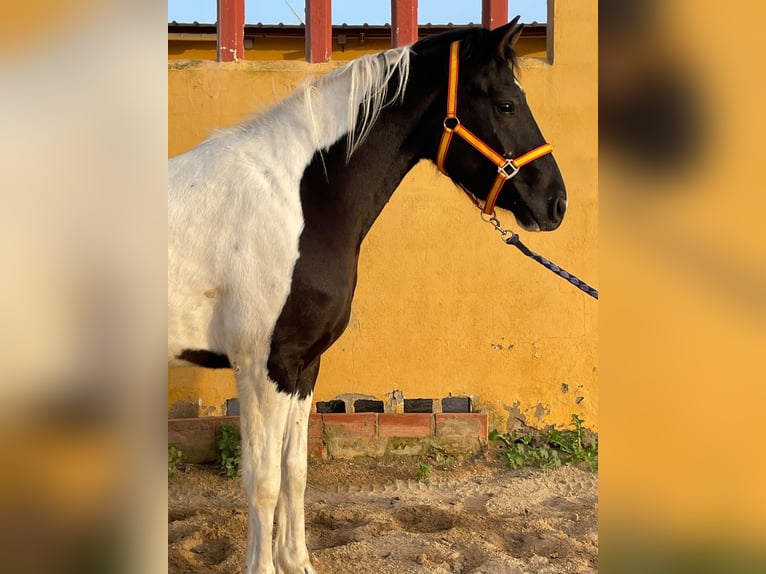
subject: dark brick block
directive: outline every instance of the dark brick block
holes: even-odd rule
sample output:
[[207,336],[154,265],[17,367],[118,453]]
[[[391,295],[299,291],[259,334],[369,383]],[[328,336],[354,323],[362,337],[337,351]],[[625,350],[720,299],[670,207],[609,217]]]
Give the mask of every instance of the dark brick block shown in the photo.
[[240,416],[240,408],[239,403],[237,398],[226,399],[225,408],[225,412],[227,416]]
[[404,399],[404,413],[433,413],[433,399]]
[[368,412],[375,413],[384,413],[384,405],[383,401],[378,400],[360,399],[354,402],[354,412],[359,413],[364,413]]
[[470,397],[447,397],[442,399],[442,412],[447,413],[471,413],[471,401]]
[[317,413],[321,414],[346,413],[344,401],[340,400],[331,400],[329,401],[316,402]]

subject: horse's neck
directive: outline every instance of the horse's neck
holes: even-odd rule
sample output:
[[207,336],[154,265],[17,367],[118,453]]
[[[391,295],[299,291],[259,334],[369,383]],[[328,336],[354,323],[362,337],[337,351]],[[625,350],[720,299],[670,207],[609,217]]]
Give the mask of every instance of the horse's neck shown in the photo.
[[318,153],[304,177],[304,191],[314,196],[324,197],[339,206],[338,217],[338,232],[345,234],[349,244],[360,244],[405,176],[424,155],[422,145],[414,141],[413,133],[419,131],[423,116],[428,108],[433,97],[418,94],[409,98],[405,105],[391,107],[384,111],[365,140],[347,162],[345,155],[345,143],[342,139],[323,155]]
[[389,109],[373,129],[365,143],[358,151],[360,162],[364,167],[359,171],[367,176],[364,185],[356,193],[363,193],[370,198],[361,217],[363,239],[406,175],[422,159],[435,155],[435,146],[441,133],[439,122],[425,119],[437,94],[431,90],[418,92],[417,80],[411,83],[411,89],[405,104]]

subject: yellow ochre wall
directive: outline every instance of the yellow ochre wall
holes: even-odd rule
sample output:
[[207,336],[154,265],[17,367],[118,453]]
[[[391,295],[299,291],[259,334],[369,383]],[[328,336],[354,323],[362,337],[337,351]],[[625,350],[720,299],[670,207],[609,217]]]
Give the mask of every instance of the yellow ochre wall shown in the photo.
[[[464,196],[431,163],[422,162],[405,178],[362,246],[358,283],[349,329],[323,357],[314,400],[328,400],[347,393],[359,393],[384,400],[392,390],[401,390],[408,399],[468,395],[490,415],[490,427],[503,430],[521,416],[530,426],[567,425],[573,412],[585,420],[588,427],[598,429],[597,302],[504,243]],[[569,208],[560,230],[543,234],[521,233],[528,246],[598,287],[597,242],[597,3],[555,2],[555,63],[532,58],[523,59],[520,79],[542,131],[554,145],[554,153],[568,186]],[[299,61],[265,61],[232,63],[169,61],[169,156],[180,154],[203,140],[216,127],[235,124],[289,93],[306,75],[323,73],[339,64],[310,64]],[[187,407],[199,407],[200,414],[221,414],[225,400],[237,395],[231,372],[169,368],[169,415],[187,414]],[[499,214],[505,226],[515,226],[511,214]]]

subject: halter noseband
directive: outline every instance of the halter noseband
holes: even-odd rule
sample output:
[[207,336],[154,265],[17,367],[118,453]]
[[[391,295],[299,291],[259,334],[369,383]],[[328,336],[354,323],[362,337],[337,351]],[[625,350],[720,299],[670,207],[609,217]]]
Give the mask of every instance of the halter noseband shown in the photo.
[[483,214],[493,215],[495,204],[505,182],[515,176],[521,167],[553,151],[551,143],[545,143],[514,159],[507,158],[498,153],[477,136],[462,125],[457,117],[457,102],[459,55],[459,47],[460,41],[454,41],[450,47],[450,56],[447,107],[447,113],[444,123],[444,130],[437,153],[436,163],[439,169],[446,174],[444,163],[454,133],[459,136],[497,166],[498,173],[482,209]]

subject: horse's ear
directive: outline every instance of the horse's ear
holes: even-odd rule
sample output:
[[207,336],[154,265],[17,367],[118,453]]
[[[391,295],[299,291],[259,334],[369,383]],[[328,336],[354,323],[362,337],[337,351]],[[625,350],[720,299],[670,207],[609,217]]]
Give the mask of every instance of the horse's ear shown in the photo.
[[497,54],[500,59],[510,62],[513,60],[513,49],[521,34],[524,28],[523,24],[519,25],[518,22],[521,16],[517,15],[512,21],[492,31],[493,39],[495,40],[497,48]]

